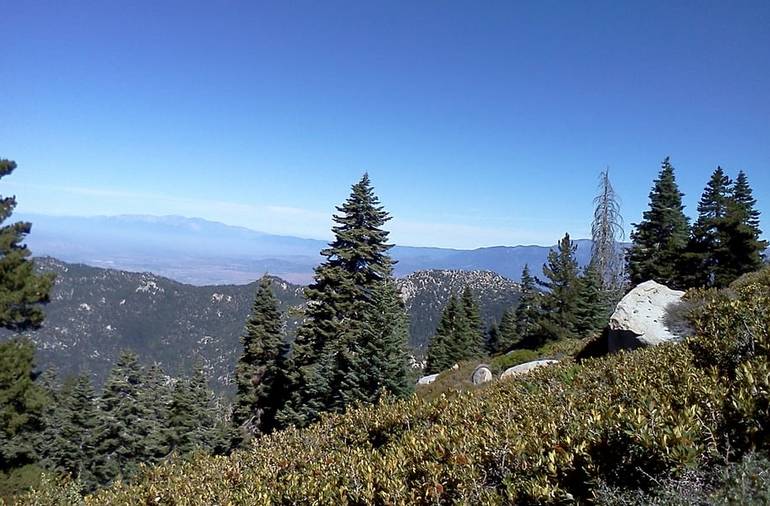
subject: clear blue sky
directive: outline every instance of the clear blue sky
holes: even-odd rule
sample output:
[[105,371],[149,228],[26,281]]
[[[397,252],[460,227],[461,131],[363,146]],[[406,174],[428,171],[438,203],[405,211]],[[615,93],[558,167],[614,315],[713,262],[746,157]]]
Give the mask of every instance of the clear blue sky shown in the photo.
[[17,160],[19,170],[0,184],[0,194],[16,193],[20,211],[80,215],[141,213],[197,216],[270,232],[327,238],[330,214],[363,172],[368,170],[386,207],[393,214],[392,239],[401,244],[465,247],[527,243],[552,244],[567,230],[577,237],[587,237],[597,173],[609,164],[628,223],[639,221],[662,157],[671,155],[691,215],[709,174],[719,163],[732,174],[746,169],[760,203],[765,229],[770,229],[770,2],[592,2],[461,2],[437,1],[375,2],[97,1],[89,2],[0,0],[3,34],[0,49],[0,156]]

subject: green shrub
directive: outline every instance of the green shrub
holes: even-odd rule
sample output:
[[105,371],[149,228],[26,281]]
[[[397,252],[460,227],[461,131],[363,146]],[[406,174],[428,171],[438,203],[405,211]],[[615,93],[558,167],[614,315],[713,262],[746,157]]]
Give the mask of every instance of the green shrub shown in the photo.
[[752,453],[737,462],[730,462],[725,465],[704,466],[686,473],[676,478],[669,478],[662,480],[651,490],[626,490],[605,486],[599,488],[594,502],[601,506],[689,506],[694,504],[705,505],[763,505],[770,504],[770,462],[765,455]]
[[[429,401],[417,397],[355,408],[344,414],[327,416],[305,430],[286,430],[255,441],[253,447],[226,457],[201,456],[188,461],[163,464],[146,470],[134,484],[118,484],[86,498],[86,504],[287,504],[312,502],[318,504],[487,504],[588,502],[607,487],[617,490],[650,490],[663,479],[676,479],[733,451],[738,456],[755,448],[766,448],[770,377],[767,330],[770,325],[769,283],[762,281],[739,285],[728,292],[711,292],[693,315],[697,335],[683,344],[669,344],[576,363],[570,361],[534,370],[523,376]],[[45,487],[22,501],[26,504],[56,504],[57,488]]]

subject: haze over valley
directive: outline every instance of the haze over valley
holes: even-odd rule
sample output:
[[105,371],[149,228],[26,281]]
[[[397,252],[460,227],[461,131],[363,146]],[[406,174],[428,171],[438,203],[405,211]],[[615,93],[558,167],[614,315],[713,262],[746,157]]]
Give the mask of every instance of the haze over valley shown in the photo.
[[[311,280],[314,268],[321,260],[320,251],[328,246],[326,241],[270,234],[201,219],[175,216],[146,216],[138,215],[78,217],[18,213],[19,218],[32,221],[34,232],[27,237],[30,248],[36,256],[50,256],[64,261],[137,272],[150,272],[182,282],[197,285],[238,284],[250,283],[267,273],[293,283],[306,284]],[[526,263],[536,272],[546,261],[550,247],[525,245],[489,247],[470,250],[399,246],[390,249],[396,261],[395,273],[399,278],[421,270],[435,269],[492,271],[517,282]],[[590,256],[590,241],[578,240],[576,256],[581,267],[586,264]]]

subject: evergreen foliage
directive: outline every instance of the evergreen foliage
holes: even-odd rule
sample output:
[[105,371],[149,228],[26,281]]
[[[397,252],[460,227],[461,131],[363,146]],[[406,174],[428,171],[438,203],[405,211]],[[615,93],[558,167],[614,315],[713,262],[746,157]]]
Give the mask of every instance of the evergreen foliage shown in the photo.
[[478,357],[483,353],[484,343],[484,331],[480,313],[479,304],[470,287],[466,286],[462,292],[461,302],[464,312],[466,328],[464,334],[458,342],[462,344],[460,352],[464,359]]
[[172,393],[165,374],[159,364],[153,364],[143,372],[141,384],[137,396],[137,401],[143,414],[142,424],[144,455],[144,462],[155,463],[167,456],[170,451],[170,437],[168,423]]
[[[369,359],[365,352],[372,352],[378,357],[405,357],[396,362],[406,367],[405,343],[396,342],[403,337],[398,325],[392,326],[387,338],[374,325],[378,308],[378,293],[393,300],[385,304],[392,308],[398,308],[397,293],[382,286],[392,282],[393,261],[388,254],[388,232],[382,228],[390,218],[374,192],[367,174],[353,186],[349,198],[337,209],[338,213],[333,218],[335,240],[320,253],[327,259],[315,269],[314,281],[306,290],[307,305],[304,323],[298,330],[287,369],[287,380],[290,396],[276,417],[281,425],[307,425],[325,411],[340,411],[353,402],[375,402],[385,386],[402,381],[391,378],[374,378],[367,371]],[[398,371],[389,370],[388,374],[403,377],[400,367]]]
[[610,315],[611,307],[611,302],[608,298],[610,293],[602,287],[602,278],[600,272],[595,264],[590,263],[585,269],[579,280],[576,308],[576,322],[575,329],[579,338],[592,337],[606,326]]
[[435,334],[431,340],[428,348],[426,360],[426,372],[430,374],[437,373],[450,367],[454,364],[450,347],[451,342],[454,340],[457,332],[457,320],[463,317],[462,316],[456,295],[451,295],[448,302],[445,306]]
[[[31,253],[22,242],[31,229],[31,224],[27,222],[20,222],[2,225],[10,218],[16,206],[16,197],[0,197],[0,248],[0,326],[17,332],[41,326],[44,316],[40,304],[48,302],[53,279],[51,275],[39,275],[34,272],[34,263],[29,257]],[[0,158],[0,178],[11,174],[16,169],[16,162]]]
[[515,327],[515,334],[520,341],[527,342],[532,340],[539,333],[539,323],[542,318],[542,297],[536,286],[536,280],[530,273],[529,266],[525,264],[521,276],[521,294],[518,305],[514,313]]
[[731,198],[731,182],[720,166],[716,168],[710,179],[701,197],[697,208],[699,215],[692,228],[692,233],[685,257],[687,281],[687,286],[717,286],[717,278],[721,278],[720,270],[725,259],[724,243],[726,228],[726,220],[729,202]]
[[[490,326],[487,332],[486,336],[484,349],[487,355],[492,355],[497,354],[502,347],[501,345],[499,325],[494,321]],[[503,318],[504,318],[507,311],[503,313]]]
[[170,408],[169,423],[171,434],[171,450],[182,456],[189,456],[195,452],[214,453],[214,449],[223,443],[218,440],[225,435],[219,430],[218,423],[213,403],[213,394],[208,387],[205,372],[200,363],[196,365],[192,378],[177,380],[174,386]]
[[684,255],[689,237],[689,222],[683,211],[682,195],[677,185],[673,168],[667,156],[662,163],[661,170],[649,197],[649,209],[644,212],[642,223],[634,224],[635,230],[631,235],[632,245],[627,254],[627,265],[632,286],[651,279],[673,288],[683,288],[686,284],[684,269]]
[[90,468],[95,456],[93,441],[94,433],[98,416],[95,395],[90,379],[85,375],[80,375],[70,380],[66,381],[60,390],[50,392],[50,398],[55,400],[52,411],[47,419],[41,451],[43,468],[77,478],[91,490],[96,484],[90,473]]
[[144,408],[138,399],[142,380],[142,371],[135,354],[124,350],[107,378],[99,404],[99,415],[94,434],[94,447],[96,456],[90,470],[98,484],[108,484],[117,479],[127,479],[135,474],[138,464],[146,454],[144,444],[146,417]]
[[768,246],[768,242],[760,239],[762,234],[759,221],[760,214],[756,207],[756,202],[745,172],[740,171],[733,186],[731,198],[728,199],[724,227],[724,236],[722,245],[719,271],[715,277],[715,286],[725,286],[742,275],[760,269],[764,261],[763,255]]
[[[570,239],[569,234],[565,234],[555,250],[549,251],[548,262],[542,267],[546,281],[538,280],[539,284],[548,290],[543,297],[543,313],[539,324],[541,332],[539,339],[552,340],[575,337],[577,333],[577,308],[579,284],[578,271],[578,265],[575,256],[576,247]],[[531,348],[533,344],[540,346],[543,342],[529,343]]]
[[479,311],[478,304],[469,287],[465,287],[460,298],[452,295],[444,309],[435,334],[430,343],[427,355],[426,372],[431,373],[436,373],[449,368],[461,361],[481,356],[485,348],[485,341]]
[[506,352],[513,348],[518,342],[520,340],[520,336],[517,324],[515,311],[519,308],[516,309],[510,308],[503,313],[498,328],[498,335],[499,333],[498,343],[495,349],[490,351],[493,353],[499,353]]
[[413,383],[409,375],[408,351],[406,347],[409,337],[409,321],[402,301],[393,280],[388,280],[375,286],[373,294],[374,311],[368,314],[372,321],[368,324],[375,335],[364,343],[362,360],[358,363],[366,367],[360,372],[366,386],[364,390],[378,396],[385,393],[399,397],[409,395],[413,390]]
[[17,338],[0,343],[0,477],[19,468],[36,463],[39,458],[36,443],[44,427],[44,409],[49,400],[47,394],[35,381],[37,377],[34,368],[34,345],[26,339]]
[[255,436],[272,431],[275,427],[275,416],[281,405],[281,388],[283,381],[283,355],[282,321],[277,300],[272,292],[270,280],[265,276],[260,282],[252,309],[242,339],[243,350],[236,367],[236,378],[237,391],[233,415],[233,424],[238,434],[236,444],[242,444]]

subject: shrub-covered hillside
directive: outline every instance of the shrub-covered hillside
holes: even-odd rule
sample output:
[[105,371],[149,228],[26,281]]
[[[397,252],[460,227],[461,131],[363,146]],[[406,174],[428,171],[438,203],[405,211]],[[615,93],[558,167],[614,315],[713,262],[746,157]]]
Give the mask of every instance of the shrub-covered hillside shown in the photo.
[[[355,409],[343,415],[328,416],[305,430],[288,430],[257,440],[251,449],[225,457],[200,457],[149,468],[135,484],[119,484],[85,499],[87,504],[285,504],[314,502],[320,504],[448,504],[456,502],[478,504],[589,502],[604,490],[627,491],[654,487],[656,483],[727,460],[741,461],[745,453],[767,450],[770,432],[770,269],[743,278],[726,290],[690,292],[691,315],[697,335],[685,343],[635,351],[583,362],[565,362],[510,381],[502,381],[453,397],[427,402],[418,398]],[[23,501],[28,504],[69,504],[75,496],[73,484],[49,484]]]

